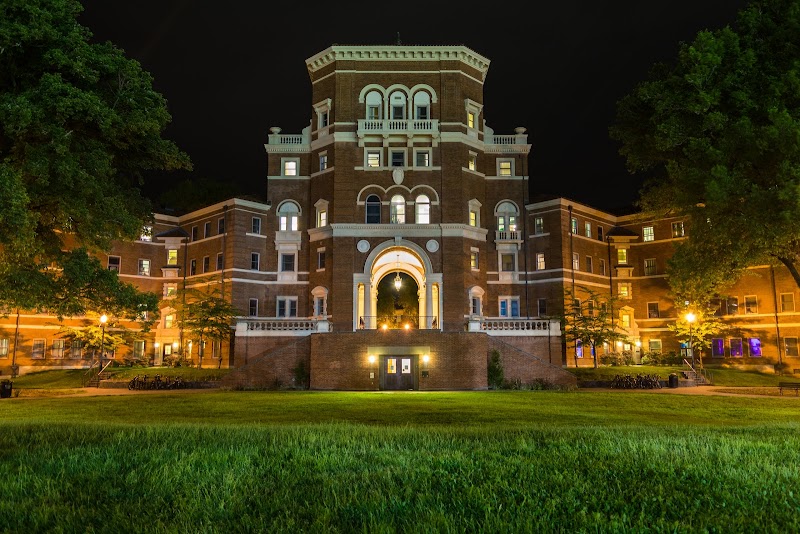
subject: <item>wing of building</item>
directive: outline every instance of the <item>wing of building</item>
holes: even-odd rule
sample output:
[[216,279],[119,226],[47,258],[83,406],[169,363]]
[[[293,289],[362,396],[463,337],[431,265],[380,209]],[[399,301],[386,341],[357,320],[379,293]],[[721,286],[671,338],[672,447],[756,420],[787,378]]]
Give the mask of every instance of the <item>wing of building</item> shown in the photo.
[[[166,303],[156,328],[115,351],[117,360],[129,353],[158,365],[176,353],[199,364],[199,341],[184,331],[169,301],[183,286],[216,292],[240,310],[230,340],[206,346],[202,365],[231,367],[230,384],[265,387],[303,385],[316,389],[485,389],[491,353],[500,353],[506,380],[575,384],[565,366],[592,365],[592,356],[563,338],[559,320],[566,291],[578,287],[621,298],[613,317],[626,338],[619,343],[595,348],[602,353],[627,353],[637,362],[646,353],[682,350],[670,328],[679,312],[669,299],[665,267],[674,243],[686,238],[681,218],[646,220],[636,215],[614,215],[565,198],[529,198],[528,161],[531,149],[524,126],[497,135],[485,121],[483,96],[490,60],[464,46],[333,46],[306,60],[312,91],[310,124],[300,132],[287,132],[272,126],[265,149],[269,167],[262,200],[235,198],[180,216],[157,214],[149,235],[134,243],[118,243],[104,261],[125,280],[164,295]],[[714,341],[708,358],[762,358],[771,361],[798,356],[792,281],[787,272],[756,266],[757,278],[720,306],[720,315],[746,324],[748,334]],[[22,338],[14,362],[22,372],[48,367],[89,367],[92,355],[59,342],[54,318],[26,314],[21,321]],[[0,368],[7,372],[11,318],[4,324],[0,346]]]

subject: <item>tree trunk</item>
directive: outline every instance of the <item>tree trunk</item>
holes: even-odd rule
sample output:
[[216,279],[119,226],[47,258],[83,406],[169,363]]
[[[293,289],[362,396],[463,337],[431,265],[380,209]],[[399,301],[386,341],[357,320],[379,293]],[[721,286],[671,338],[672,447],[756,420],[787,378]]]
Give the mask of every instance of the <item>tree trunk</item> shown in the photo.
[[15,328],[14,345],[12,353],[11,369],[12,371],[12,378],[15,378],[17,373],[16,356],[19,334],[20,309],[18,307],[16,310],[16,321]]

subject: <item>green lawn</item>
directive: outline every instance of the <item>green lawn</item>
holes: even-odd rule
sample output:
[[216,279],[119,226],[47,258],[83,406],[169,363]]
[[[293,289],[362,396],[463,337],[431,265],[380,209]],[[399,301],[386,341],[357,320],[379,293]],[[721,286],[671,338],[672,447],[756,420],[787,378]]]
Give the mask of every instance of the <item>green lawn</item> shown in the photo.
[[794,398],[672,395],[649,391],[606,392],[586,391],[398,392],[267,392],[211,390],[199,392],[177,391],[116,396],[19,398],[0,400],[0,530],[11,532],[399,532],[800,532],[800,432],[800,401]]

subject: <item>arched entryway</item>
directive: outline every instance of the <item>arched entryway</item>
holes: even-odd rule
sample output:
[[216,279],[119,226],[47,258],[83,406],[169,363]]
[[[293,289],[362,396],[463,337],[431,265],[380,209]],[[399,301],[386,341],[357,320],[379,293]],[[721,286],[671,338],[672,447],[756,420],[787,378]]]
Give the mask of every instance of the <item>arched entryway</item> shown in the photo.
[[[431,263],[423,249],[414,243],[400,239],[379,244],[366,258],[364,273],[354,274],[354,329],[399,328],[441,329],[441,273],[431,273]],[[395,285],[399,281],[399,288]]]

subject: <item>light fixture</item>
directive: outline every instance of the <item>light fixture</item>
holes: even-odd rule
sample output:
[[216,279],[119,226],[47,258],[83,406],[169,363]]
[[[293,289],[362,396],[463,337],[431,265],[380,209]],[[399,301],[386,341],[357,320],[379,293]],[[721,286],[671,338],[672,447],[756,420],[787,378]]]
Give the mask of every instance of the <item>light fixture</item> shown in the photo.
[[387,324],[383,324],[382,326],[382,330],[388,330],[388,326]]
[[179,347],[179,342],[176,341],[172,343],[173,348],[176,349]]
[[429,355],[426,354],[422,356],[423,363],[427,364],[429,361]]
[[410,326],[407,322],[404,326],[404,329],[408,330],[409,328],[410,330]]
[[370,364],[374,364],[376,360],[376,356],[372,354],[370,354],[368,358]]
[[399,267],[399,254],[397,254],[397,258],[396,265],[397,272],[395,277],[394,279],[394,283],[396,290],[400,289],[402,284],[402,280],[400,276]]

